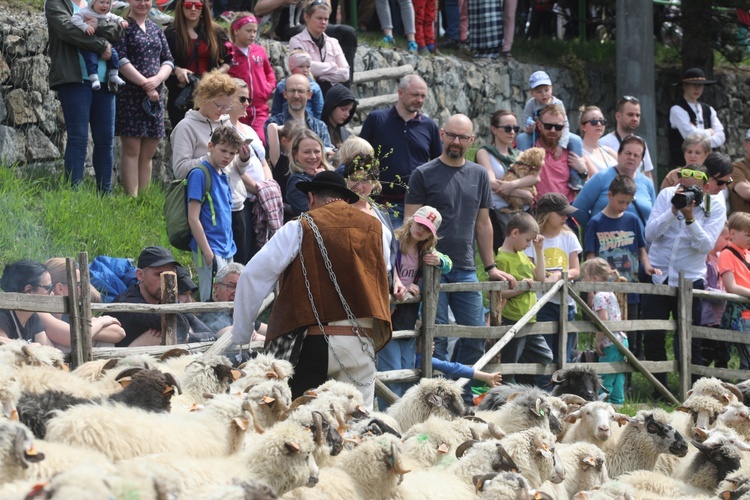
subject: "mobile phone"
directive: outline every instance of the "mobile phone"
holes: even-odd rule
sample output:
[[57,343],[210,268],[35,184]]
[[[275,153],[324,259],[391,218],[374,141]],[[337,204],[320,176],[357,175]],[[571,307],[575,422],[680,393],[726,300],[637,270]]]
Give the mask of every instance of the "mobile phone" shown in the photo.
[[249,145],[253,142],[253,138],[246,138],[244,139],[244,143],[245,145]]

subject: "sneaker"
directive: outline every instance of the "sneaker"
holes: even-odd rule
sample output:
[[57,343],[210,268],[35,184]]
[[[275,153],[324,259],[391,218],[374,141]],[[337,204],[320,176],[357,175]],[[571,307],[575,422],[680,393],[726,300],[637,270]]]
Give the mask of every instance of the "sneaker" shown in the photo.
[[391,46],[395,45],[395,42],[393,37],[391,36],[386,36],[382,39],[382,43],[386,45]]
[[449,50],[457,50],[460,48],[461,44],[458,40],[450,39],[448,39],[448,40],[440,44],[440,48],[442,49]]
[[422,54],[427,52],[427,46],[422,46],[417,48],[418,52],[418,53]]
[[428,52],[433,53],[435,53],[435,44],[433,43],[429,43],[431,44],[427,44],[426,48]]
[[113,94],[117,94],[120,86],[112,80],[108,80],[107,85],[107,91]]
[[173,20],[171,16],[160,11],[156,7],[152,7],[149,12],[149,18],[155,23],[159,25],[165,25],[171,23]]
[[416,42],[414,41],[409,41],[408,44],[407,48],[408,52],[412,53],[416,53],[418,50],[418,46]]
[[569,182],[568,185],[569,188],[574,191],[580,191],[582,188],[582,184],[579,183]]
[[513,60],[513,59],[512,55],[510,51],[503,51],[501,55],[504,59],[508,61]]

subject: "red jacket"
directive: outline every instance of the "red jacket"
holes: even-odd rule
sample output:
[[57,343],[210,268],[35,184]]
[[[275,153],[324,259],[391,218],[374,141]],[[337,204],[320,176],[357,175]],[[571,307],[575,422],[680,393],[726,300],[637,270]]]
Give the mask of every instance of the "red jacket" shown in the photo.
[[245,81],[248,86],[250,101],[250,105],[247,110],[247,116],[239,121],[252,127],[260,137],[264,137],[263,125],[269,116],[268,100],[272,95],[276,86],[275,74],[263,47],[254,43],[249,48],[248,57],[237,46],[233,46],[233,57],[228,74],[233,77],[239,78]]

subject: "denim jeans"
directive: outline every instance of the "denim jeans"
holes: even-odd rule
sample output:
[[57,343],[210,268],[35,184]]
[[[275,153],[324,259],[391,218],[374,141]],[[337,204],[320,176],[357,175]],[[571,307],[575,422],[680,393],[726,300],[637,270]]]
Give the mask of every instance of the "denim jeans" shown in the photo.
[[460,11],[458,0],[445,0],[445,7],[446,25],[445,31],[446,36],[452,40],[459,41]]
[[[416,338],[408,338],[404,339],[393,339],[377,353],[377,367],[378,371],[384,371],[406,369],[414,369],[416,361]],[[391,383],[387,385],[394,393],[401,397],[413,383]],[[385,401],[378,397],[378,407],[381,412],[389,406]]]
[[106,90],[106,85],[100,90],[94,92],[88,82],[84,83],[71,83],[60,85],[57,89],[66,125],[67,138],[64,163],[66,174],[73,185],[80,183],[83,178],[88,142],[88,133],[90,124],[94,147],[92,160],[95,172],[97,186],[100,192],[110,192],[113,164],[113,148],[115,105],[115,95]]

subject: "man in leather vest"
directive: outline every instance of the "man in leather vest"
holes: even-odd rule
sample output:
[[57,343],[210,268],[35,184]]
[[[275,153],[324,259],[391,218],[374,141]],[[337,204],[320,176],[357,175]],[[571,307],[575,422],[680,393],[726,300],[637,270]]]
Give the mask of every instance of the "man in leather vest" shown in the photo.
[[350,205],[358,200],[358,195],[347,189],[345,181],[338,173],[327,171],[316,175],[312,181],[299,183],[298,188],[308,196],[310,210],[281,228],[247,265],[238,282],[235,300],[234,325],[232,334],[234,343],[245,344],[251,339],[254,323],[262,302],[282,275],[281,288],[271,313],[266,335],[265,352],[295,364],[295,374],[290,383],[294,398],[330,379],[334,379],[353,384],[362,392],[367,408],[372,409],[376,368],[375,355],[391,338],[389,291],[382,241],[382,226],[379,220]]

